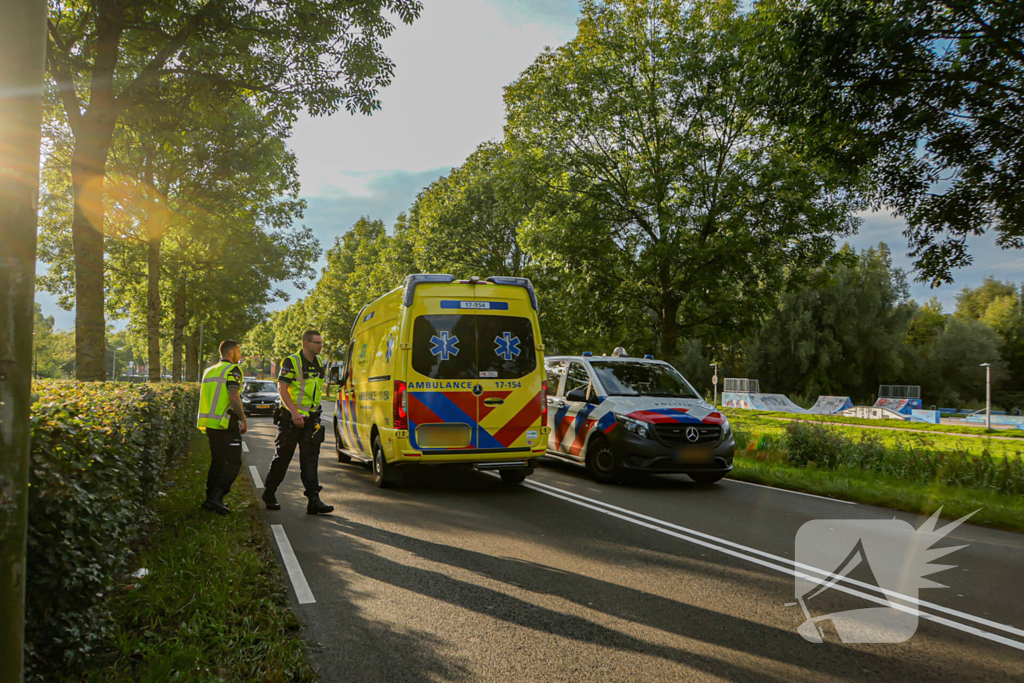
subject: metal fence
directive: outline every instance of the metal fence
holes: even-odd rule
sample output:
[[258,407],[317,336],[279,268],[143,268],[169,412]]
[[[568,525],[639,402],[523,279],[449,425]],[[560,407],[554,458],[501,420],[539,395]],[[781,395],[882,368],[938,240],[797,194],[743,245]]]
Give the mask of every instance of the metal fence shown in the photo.
[[757,379],[738,378],[725,378],[723,392],[748,393],[760,393],[759,382]]
[[877,398],[907,399],[921,399],[920,385],[880,385],[878,391]]

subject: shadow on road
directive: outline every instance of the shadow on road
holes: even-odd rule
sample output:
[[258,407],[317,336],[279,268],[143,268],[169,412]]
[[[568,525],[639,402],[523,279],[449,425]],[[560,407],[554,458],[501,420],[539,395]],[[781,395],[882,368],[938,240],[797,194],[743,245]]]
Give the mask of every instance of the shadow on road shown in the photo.
[[[561,598],[583,608],[687,638],[834,677],[846,678],[843,672],[852,672],[852,679],[864,679],[862,671],[885,671],[896,680],[939,680],[950,665],[937,660],[923,668],[920,660],[906,662],[894,651],[891,657],[832,643],[810,646],[793,630],[782,629],[579,574],[513,558],[499,557],[386,531],[341,518],[333,518],[329,521],[353,540],[340,559],[355,573],[523,628],[542,631],[555,636],[630,653],[647,654],[731,680],[785,681],[762,670],[754,671],[736,662],[633,637],[575,614],[562,613],[492,589],[461,580],[441,572],[402,564],[381,556],[366,542],[385,545],[413,554],[428,561],[465,570],[514,587]],[[715,578],[713,569],[708,569],[708,582]]]

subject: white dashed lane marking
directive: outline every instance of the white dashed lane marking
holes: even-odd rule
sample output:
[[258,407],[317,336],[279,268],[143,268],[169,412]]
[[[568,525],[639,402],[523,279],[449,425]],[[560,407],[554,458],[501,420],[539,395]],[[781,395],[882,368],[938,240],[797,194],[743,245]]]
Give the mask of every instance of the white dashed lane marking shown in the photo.
[[245,453],[249,452],[249,449],[245,441],[243,439],[242,444],[242,451]]
[[310,604],[316,602],[284,529],[282,525],[270,525],[282,556],[286,570],[292,583],[299,604]]
[[255,466],[250,465],[249,468],[252,478],[256,488],[259,489],[265,488],[257,469]]

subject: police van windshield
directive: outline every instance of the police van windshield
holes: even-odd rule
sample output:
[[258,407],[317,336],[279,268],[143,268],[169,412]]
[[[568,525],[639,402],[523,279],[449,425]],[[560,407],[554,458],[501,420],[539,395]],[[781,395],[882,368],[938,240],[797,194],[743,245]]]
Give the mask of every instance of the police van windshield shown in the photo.
[[412,364],[415,371],[433,379],[514,379],[522,377],[534,371],[537,363],[533,329],[530,319],[512,316],[454,314],[450,315],[426,315],[417,317],[413,325]]
[[609,395],[630,396],[646,396],[700,399],[699,395],[678,371],[666,364],[623,361],[605,361],[593,360],[591,365],[602,385]]
[[273,382],[265,381],[251,381],[245,383],[242,394],[248,394],[264,392],[277,392],[277,387]]

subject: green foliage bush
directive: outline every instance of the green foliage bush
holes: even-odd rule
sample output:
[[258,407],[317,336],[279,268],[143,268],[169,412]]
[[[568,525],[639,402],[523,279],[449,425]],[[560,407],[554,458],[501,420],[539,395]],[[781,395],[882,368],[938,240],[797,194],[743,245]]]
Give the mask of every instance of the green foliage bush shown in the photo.
[[199,394],[195,386],[110,384],[44,381],[32,385],[36,395],[32,409],[26,622],[26,656],[31,680],[41,680],[47,671],[80,661],[103,638],[111,624],[106,598],[122,584],[131,565],[133,546],[153,516],[152,505],[174,456],[183,452],[193,435]]
[[979,455],[958,451],[938,451],[919,449],[907,444],[885,444],[877,435],[865,433],[856,441],[830,428],[816,424],[793,422],[786,427],[789,463],[794,466],[834,470],[844,467],[862,471],[874,472],[918,483],[937,483],[1005,494],[1024,494],[1024,462],[1019,458],[994,458],[986,451]]

